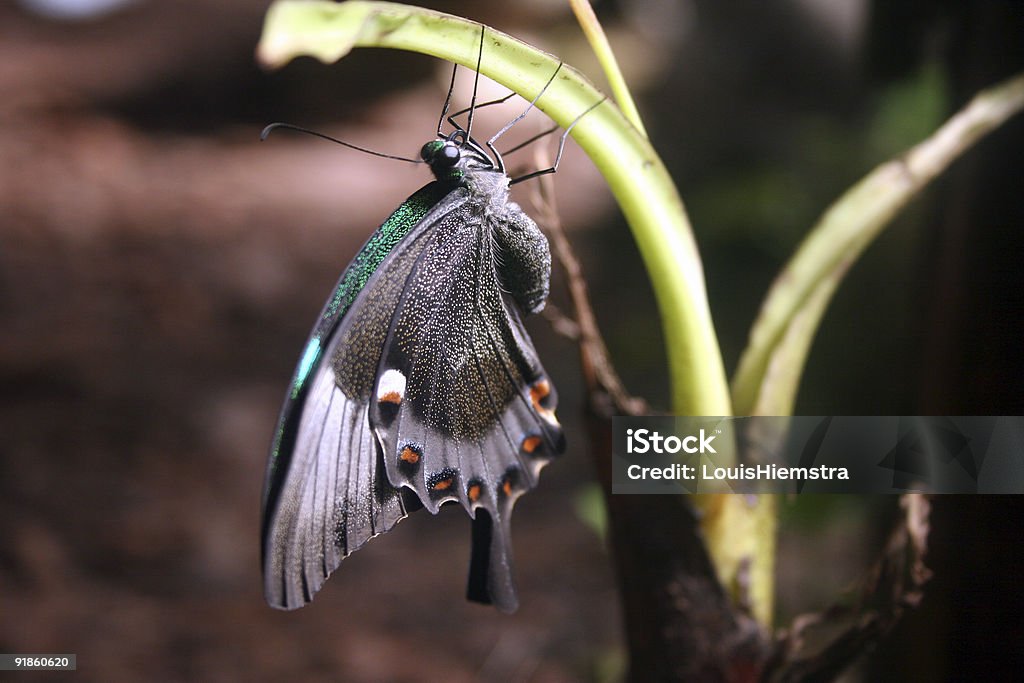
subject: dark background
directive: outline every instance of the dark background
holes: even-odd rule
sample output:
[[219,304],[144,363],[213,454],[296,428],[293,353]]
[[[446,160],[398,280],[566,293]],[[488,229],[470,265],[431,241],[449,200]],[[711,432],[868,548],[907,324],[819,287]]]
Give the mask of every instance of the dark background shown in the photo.
[[[252,58],[266,4],[244,0],[139,1],[102,16],[56,20],[31,12],[28,1],[0,4],[0,652],[77,652],[79,680],[615,680],[624,665],[619,610],[607,555],[589,520],[595,515],[575,349],[542,319],[529,321],[538,347],[559,388],[570,451],[516,507],[515,544],[522,609],[511,617],[463,601],[469,525],[459,510],[417,514],[346,562],[310,607],[285,615],[262,602],[258,556],[258,509],[266,454],[280,401],[309,326],[342,268],[375,225],[427,178],[422,170],[285,134],[259,145],[258,130],[273,119],[297,122],[380,151],[412,155],[431,135],[448,74],[446,65],[418,55],[364,49],[329,67],[303,59],[274,74],[259,71]],[[770,280],[826,205],[877,164],[922,139],[978,90],[1024,68],[1024,2],[623,0],[598,5],[656,145],[678,182],[704,257],[712,309],[728,369],[732,370]],[[1024,121],[1020,117],[979,144],[913,203],[854,267],[831,307],[811,353],[796,411],[802,414],[1021,414],[1024,410],[1022,241]],[[936,499],[929,563],[936,573],[922,604],[846,680],[1006,680],[1021,669],[1023,506],[1018,496]],[[608,346],[630,389],[664,409],[667,393],[659,324],[641,262],[607,191],[585,157],[571,149],[555,181],[562,218],[583,261]],[[779,623],[827,603],[866,568],[895,512],[894,498],[808,497],[785,503],[779,562]],[[451,1],[431,6],[471,17],[541,45],[601,80],[577,28],[562,2],[474,3]],[[506,109],[481,118],[481,126],[496,126],[513,115]],[[568,308],[558,272],[553,303]],[[530,210],[533,189],[522,186],[517,198]]]

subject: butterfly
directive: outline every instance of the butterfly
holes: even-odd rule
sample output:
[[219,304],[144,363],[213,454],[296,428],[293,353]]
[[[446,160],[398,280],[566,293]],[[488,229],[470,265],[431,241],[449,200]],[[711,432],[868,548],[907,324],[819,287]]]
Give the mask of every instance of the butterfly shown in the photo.
[[460,503],[472,519],[472,545],[467,597],[510,613],[519,606],[512,575],[510,516],[517,497],[536,486],[540,468],[565,449],[565,436],[555,416],[556,392],[523,325],[522,316],[541,311],[548,296],[551,260],[548,242],[533,220],[509,198],[510,179],[491,138],[484,146],[471,138],[473,104],[465,130],[449,117],[455,130],[426,143],[419,154],[436,178],[405,200],[371,236],[341,276],[314,327],[300,357],[275,431],[263,497],[262,544],[265,596],[271,606],[290,610],[305,605],[346,557],[420,507],[436,514],[443,503]]

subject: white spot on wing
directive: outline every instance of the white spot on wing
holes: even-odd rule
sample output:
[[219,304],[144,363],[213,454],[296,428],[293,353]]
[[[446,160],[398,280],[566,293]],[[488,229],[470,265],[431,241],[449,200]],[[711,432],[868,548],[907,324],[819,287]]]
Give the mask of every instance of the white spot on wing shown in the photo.
[[377,391],[377,401],[399,404],[404,396],[406,386],[406,378],[399,370],[393,369],[387,369],[379,379]]

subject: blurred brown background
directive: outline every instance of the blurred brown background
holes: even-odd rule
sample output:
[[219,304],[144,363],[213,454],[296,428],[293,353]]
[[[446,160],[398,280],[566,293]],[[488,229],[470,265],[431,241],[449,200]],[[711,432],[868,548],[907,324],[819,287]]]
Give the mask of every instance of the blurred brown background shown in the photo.
[[[54,17],[61,0],[7,0],[0,10],[0,652],[77,652],[79,672],[37,676],[83,680],[610,681],[621,672],[624,658],[613,576],[585,499],[592,475],[579,419],[582,405],[574,347],[538,318],[529,325],[558,389],[571,450],[517,506],[515,544],[522,609],[511,617],[463,601],[469,524],[458,510],[416,515],[345,562],[313,604],[293,614],[272,611],[262,602],[258,556],[258,507],[266,454],[279,405],[305,335],[337,276],[372,229],[427,177],[424,170],[284,133],[260,145],[257,132],[275,119],[306,125],[373,149],[409,156],[431,137],[449,67],[423,56],[362,49],[332,67],[302,59],[275,74],[259,71],[252,58],[266,3],[243,0],[135,1],[97,13]],[[828,203],[876,164],[920,140],[979,89],[1024,68],[1024,3],[837,0],[617,0],[597,7],[639,98],[653,141],[671,168],[695,224],[727,368],[733,368],[770,279]],[[1022,217],[1024,126],[1019,118],[979,145],[916,202],[855,267],[830,310],[811,356],[797,411],[804,414],[1019,414],[1024,412]],[[847,680],[1006,680],[1021,669],[1022,507],[1017,496],[936,500],[931,564],[937,574],[922,605]],[[586,269],[607,341],[630,389],[665,407],[664,359],[652,296],[627,230],[590,162],[572,148],[556,178],[559,207]],[[807,498],[787,503],[779,566],[779,620],[824,604],[865,567],[895,508],[893,499]],[[505,5],[451,1],[429,6],[471,17],[540,45],[601,80],[564,2],[536,0]],[[481,126],[498,126],[514,108],[481,117]],[[519,186],[517,198],[529,211],[534,189]],[[553,303],[567,309],[559,273]]]

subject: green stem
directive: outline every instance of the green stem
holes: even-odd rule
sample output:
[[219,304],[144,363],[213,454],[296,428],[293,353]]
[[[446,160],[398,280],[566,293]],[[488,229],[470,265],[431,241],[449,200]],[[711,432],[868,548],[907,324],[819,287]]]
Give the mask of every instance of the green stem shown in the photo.
[[838,199],[819,220],[774,283],[762,307],[732,383],[737,414],[791,415],[798,384],[813,337],[831,298],[850,266],[912,198],[972,145],[1024,108],[1024,73],[980,93],[932,135],[899,158],[880,165]]
[[[706,295],[703,270],[683,204],[665,167],[642,132],[575,69],[562,64],[557,77],[536,105],[564,128],[575,122],[571,134],[604,176],[629,223],[646,266],[659,307],[667,350],[673,412],[682,415],[730,416],[731,401]],[[262,63],[277,67],[299,55],[311,55],[325,62],[335,62],[354,47],[382,47],[415,51],[476,68],[481,24],[429,10],[384,2],[354,2],[341,3],[280,0],[270,7],[258,53]],[[695,496],[694,503],[706,510],[700,523],[720,580],[733,596],[748,599],[758,620],[767,625],[771,612],[774,505],[746,504],[742,496]],[[553,57],[500,32],[487,29],[481,73],[531,101],[561,64]]]
[[583,31],[603,70],[614,98],[626,119],[646,137],[647,133],[643,125],[640,115],[623,76],[606,35],[594,12],[589,0],[569,0],[571,6]]

